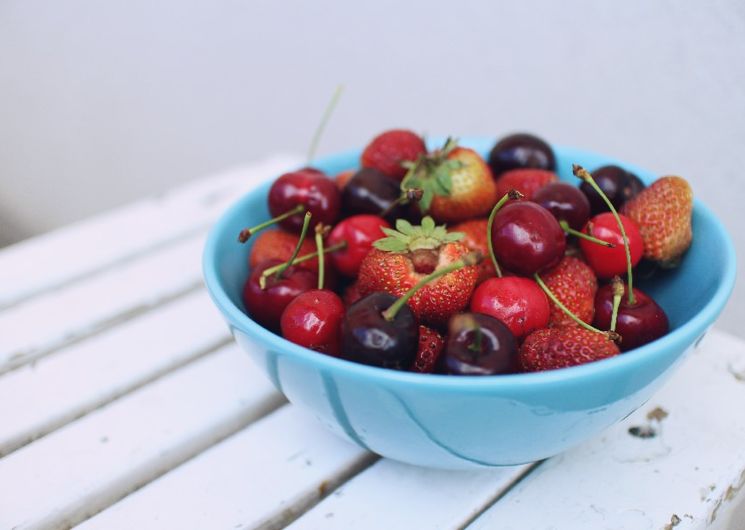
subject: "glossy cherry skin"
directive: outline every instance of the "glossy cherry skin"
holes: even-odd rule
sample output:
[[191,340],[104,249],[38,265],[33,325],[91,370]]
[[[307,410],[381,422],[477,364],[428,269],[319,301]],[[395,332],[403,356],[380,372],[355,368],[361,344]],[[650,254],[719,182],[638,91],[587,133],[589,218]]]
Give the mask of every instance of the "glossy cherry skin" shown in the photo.
[[562,258],[566,245],[565,235],[555,217],[547,210],[534,202],[524,201],[516,201],[505,204],[496,214],[491,233],[492,242],[497,261],[509,270],[521,275],[530,276],[539,271],[556,265]]
[[346,241],[347,246],[330,254],[330,259],[335,269],[345,275],[351,277],[356,277],[363,260],[371,249],[373,242],[386,236],[381,228],[391,228],[390,224],[384,219],[375,215],[361,214],[352,216],[339,222],[331,232],[327,240],[327,246],[332,246]]
[[281,331],[284,338],[290,341],[313,350],[336,356],[340,353],[341,325],[344,315],[344,305],[340,297],[335,293],[327,289],[313,289],[300,294],[288,304],[281,316]]
[[590,205],[586,195],[576,187],[563,182],[554,182],[546,185],[537,191],[532,198],[533,201],[542,206],[551,212],[558,221],[565,220],[572,229],[579,230],[584,226],[590,216]]
[[[584,239],[579,239],[579,245],[588,263],[599,278],[608,279],[616,275],[625,275],[627,271],[626,257],[623,238],[616,220],[612,213],[607,212],[595,215],[581,231],[607,242],[613,243],[615,247],[611,248],[600,245]],[[643,252],[643,241],[638,227],[634,221],[619,213],[620,218],[629,241],[629,245],[632,267],[640,262]]]
[[[363,168],[356,173],[347,183],[344,187],[342,197],[343,212],[345,216],[360,214],[366,214],[379,215],[401,197],[400,183],[374,168]],[[398,218],[407,218],[411,216],[410,208],[402,205],[394,207],[385,218],[391,222]]]
[[515,276],[498,278],[490,278],[477,287],[471,299],[470,310],[474,313],[487,314],[503,322],[517,339],[524,338],[534,330],[546,327],[549,321],[550,313],[549,301],[546,295],[536,282],[527,278]]
[[[619,209],[625,202],[639,193],[645,186],[643,182],[635,175],[616,165],[608,165],[597,169],[591,173],[596,183],[609,199],[616,209]],[[591,215],[595,215],[599,213],[609,211],[607,205],[592,187],[587,182],[581,182],[580,189],[586,196],[590,202],[591,210]]]
[[341,357],[353,361],[369,365],[400,370],[408,370],[414,361],[418,345],[418,325],[411,309],[406,305],[401,308],[392,321],[386,320],[381,314],[396,301],[398,297],[378,291],[362,298],[348,308],[342,324],[342,344]]
[[447,342],[438,362],[438,372],[455,375],[492,375],[516,372],[517,366],[517,345],[514,337],[504,323],[497,319],[488,315],[472,313],[462,313],[452,316],[449,322]]
[[[619,348],[624,352],[652,341],[666,334],[670,328],[668,318],[664,311],[650,296],[634,287],[635,305],[630,305],[626,294],[622,297],[617,317],[616,332],[620,334],[622,338]],[[609,329],[612,314],[613,298],[612,285],[605,285],[596,292],[594,325],[600,329]]]
[[[268,202],[270,214],[275,217],[295,208],[299,204],[303,205],[312,213],[311,228],[320,223],[331,225],[335,223],[339,217],[341,206],[341,195],[335,182],[318,170],[311,168],[304,168],[297,171],[284,174],[275,180],[270,189],[268,196]],[[280,222],[280,225],[289,230],[298,233],[302,228],[304,217],[304,213],[299,213]]]
[[317,273],[309,270],[297,267],[289,267],[279,280],[274,274],[267,278],[266,289],[261,289],[259,281],[262,272],[268,268],[282,263],[277,260],[268,260],[253,269],[244,286],[243,299],[248,315],[263,326],[274,331],[279,331],[282,313],[290,302],[302,293],[313,289],[317,286],[318,278]]
[[512,169],[535,168],[554,171],[556,167],[555,157],[552,148],[543,140],[531,134],[519,133],[504,137],[496,144],[489,154],[488,163],[495,178],[501,174]]

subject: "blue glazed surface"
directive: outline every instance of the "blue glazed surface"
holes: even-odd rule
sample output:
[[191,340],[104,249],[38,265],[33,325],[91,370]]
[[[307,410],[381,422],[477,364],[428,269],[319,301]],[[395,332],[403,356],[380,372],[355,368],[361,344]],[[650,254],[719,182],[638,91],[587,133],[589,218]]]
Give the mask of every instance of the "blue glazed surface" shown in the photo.
[[[694,242],[679,269],[656,276],[653,283],[639,285],[661,304],[670,318],[672,331],[661,339],[617,357],[577,367],[539,373],[471,378],[399,372],[361,365],[319,354],[291,343],[257,325],[244,312],[240,294],[247,275],[247,257],[250,247],[235,242],[241,228],[267,219],[266,195],[271,183],[266,183],[240,199],[213,227],[205,247],[203,265],[206,284],[212,298],[223,315],[237,341],[292,403],[305,407],[333,432],[383,456],[422,466],[457,469],[525,463],[553,456],[595,435],[634,411],[651,397],[718,316],[731,293],[735,278],[735,253],[729,236],[711,211],[696,201],[694,208]],[[554,146],[561,179],[576,184],[570,165],[577,162],[590,169],[615,162],[631,170],[649,184],[657,175],[614,159],[570,148]],[[356,166],[360,151],[352,151],[320,160],[314,165],[330,174]],[[494,139],[466,138],[460,142],[486,155]]]

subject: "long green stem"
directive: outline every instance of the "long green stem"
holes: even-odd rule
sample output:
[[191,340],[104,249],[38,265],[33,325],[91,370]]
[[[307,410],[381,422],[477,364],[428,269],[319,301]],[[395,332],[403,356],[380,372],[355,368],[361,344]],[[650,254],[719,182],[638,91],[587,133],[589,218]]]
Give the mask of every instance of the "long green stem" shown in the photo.
[[565,220],[561,220],[559,223],[561,227],[564,231],[566,233],[592,242],[609,248],[614,248],[615,244],[596,238],[591,235],[585,233],[571,228]]
[[283,264],[281,268],[277,271],[276,276],[277,278],[281,278],[284,272],[290,267],[292,262],[296,258],[305,239],[312,215],[310,211],[307,211],[304,217],[303,225],[301,231],[297,244],[290,258],[287,262]]
[[618,312],[620,305],[620,303],[624,293],[624,287],[623,283],[619,277],[615,276],[612,280],[611,284],[613,293],[613,302],[610,325],[610,331],[615,332],[616,329]]
[[322,134],[334,109],[336,106],[343,91],[343,86],[341,84],[337,86],[335,91],[326,107],[320,123],[315,131],[309,148],[307,160],[309,165],[313,162],[318,145]]
[[241,230],[238,238],[239,242],[244,243],[255,233],[265,228],[297,214],[302,213],[305,209],[304,205],[298,204],[297,206],[278,216],[252,227]]
[[325,258],[323,250],[324,246],[323,241],[323,227],[320,223],[316,226],[315,233],[315,240],[318,256],[318,289],[321,290],[325,287],[324,286]]
[[[262,289],[266,289],[266,279],[285,265],[285,263],[282,263],[264,270],[259,280],[259,284]],[[291,265],[296,265],[310,260],[315,258],[319,255],[317,251],[298,257],[291,262]],[[346,240],[329,247],[324,248],[323,253],[326,254],[346,248],[347,244]]]
[[454,262],[449,265],[435,271],[426,276],[410,289],[401,297],[396,300],[391,306],[382,313],[383,317],[389,321],[393,320],[398,312],[420,288],[432,281],[451,272],[458,270],[466,266],[476,265],[483,257],[477,252],[470,252],[461,259]]
[[494,252],[492,237],[492,228],[496,214],[507,201],[511,199],[516,200],[524,196],[516,190],[511,190],[500,198],[491,211],[488,219],[486,236],[488,249],[490,257],[495,269],[496,274],[498,278],[502,278],[502,273]]
[[604,201],[610,210],[617,223],[623,238],[627,265],[628,296],[629,304],[634,306],[635,300],[633,292],[633,286],[632,265],[628,238],[626,234],[624,226],[616,209],[607,196],[597,184],[591,174],[581,166],[577,164],[573,164],[573,172],[575,176],[588,183]]
[[538,273],[534,273],[534,279],[549,298],[555,304],[568,316],[575,322],[582,327],[593,332],[606,333],[594,327],[580,319],[565,306],[555,295],[542,280]]

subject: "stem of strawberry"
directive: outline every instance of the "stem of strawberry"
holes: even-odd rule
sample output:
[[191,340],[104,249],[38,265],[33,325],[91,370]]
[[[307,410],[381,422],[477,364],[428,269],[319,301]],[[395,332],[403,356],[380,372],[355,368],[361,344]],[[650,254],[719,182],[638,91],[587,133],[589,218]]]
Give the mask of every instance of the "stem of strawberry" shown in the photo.
[[296,246],[290,258],[287,262],[283,264],[281,268],[277,271],[276,276],[277,278],[281,278],[284,272],[290,267],[292,262],[296,258],[305,239],[308,229],[312,215],[310,211],[305,213],[303,224],[299,238]]
[[617,323],[617,317],[620,304],[622,298],[624,293],[624,284],[618,276],[614,276],[612,280],[613,302],[610,325],[610,331],[615,332]]
[[555,304],[568,316],[575,322],[582,327],[588,330],[599,333],[607,333],[594,327],[580,319],[561,302],[542,280],[538,273],[534,273],[534,278],[536,282],[554,304]]
[[400,205],[412,202],[419,202],[423,196],[423,190],[416,188],[412,188],[403,190],[401,196],[394,201],[379,214],[379,216],[384,218],[395,208]]
[[382,316],[389,321],[393,321],[398,312],[420,288],[432,281],[449,273],[460,269],[467,266],[472,266],[477,264],[484,258],[479,252],[469,252],[460,259],[440,269],[434,271],[422,279],[401,297],[396,300],[389,308],[382,312]]
[[491,238],[493,224],[496,214],[509,199],[516,200],[521,198],[524,196],[519,191],[512,189],[507,192],[495,205],[490,213],[488,220],[486,237],[489,254],[495,269],[498,279],[503,276],[495,255],[493,246],[492,237]]
[[315,240],[318,256],[318,289],[321,290],[324,288],[324,284],[325,262],[323,236],[324,238],[324,227],[320,222],[315,229]]
[[336,106],[343,91],[343,86],[341,84],[337,86],[335,91],[325,109],[321,120],[314,134],[309,148],[307,160],[309,165],[313,162],[318,145],[322,134],[334,109]]
[[[262,290],[266,288],[266,279],[285,265],[285,263],[282,263],[264,270],[259,280],[259,284]],[[319,256],[317,251],[295,258],[297,259],[292,260],[291,265],[299,264],[310,260]],[[347,241],[343,241],[329,247],[326,247],[322,250],[324,255],[347,247]]]
[[627,265],[628,297],[630,306],[635,304],[635,298],[633,292],[633,282],[631,258],[629,245],[629,241],[622,222],[617,211],[607,196],[597,184],[591,174],[581,166],[577,164],[573,164],[573,174],[590,185],[603,200],[609,208],[617,223],[623,239]]
[[559,223],[564,232],[570,235],[572,235],[609,248],[613,248],[616,246],[613,243],[601,240],[583,232],[571,228],[565,220],[561,220]]
[[244,243],[255,233],[265,228],[277,223],[294,215],[304,212],[306,208],[301,204],[298,205],[284,213],[276,217],[259,224],[253,227],[245,228],[239,233],[238,240],[240,243]]

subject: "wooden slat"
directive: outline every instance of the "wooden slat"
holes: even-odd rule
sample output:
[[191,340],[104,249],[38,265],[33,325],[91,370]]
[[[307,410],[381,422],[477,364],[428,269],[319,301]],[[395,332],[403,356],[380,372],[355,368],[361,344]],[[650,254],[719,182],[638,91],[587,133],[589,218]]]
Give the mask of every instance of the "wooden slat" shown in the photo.
[[259,182],[273,177],[297,164],[298,160],[295,156],[276,156],[266,160],[183,186],[161,196],[146,199],[0,250],[0,308],[7,307],[31,296],[42,294],[55,287],[79,279],[125,260],[139,257],[162,245],[204,230],[228,205]]
[[[596,439],[546,462],[539,467],[471,525],[468,530],[484,530],[493,528],[526,530],[565,527],[570,520],[572,529],[625,528],[679,529],[704,528],[724,517],[734,504],[743,500],[741,490],[745,489],[745,415],[742,411],[745,400],[745,342],[712,330],[699,350],[690,357],[667,385],[637,412]],[[653,428],[657,436],[641,439],[628,433],[631,427]]]
[[0,377],[0,457],[86,413],[226,343],[230,338],[227,328],[205,291],[200,290],[113,329],[39,360],[35,365],[27,365]]
[[32,299],[0,313],[0,373],[40,357],[49,352],[125,320],[198,287],[201,283],[200,259],[204,236],[198,235],[118,268],[108,270],[89,279]]
[[169,528],[190,529],[262,529],[279,528],[341,482],[372,461],[372,455],[326,432],[309,413],[288,405],[138,491],[80,526],[81,530],[105,529],[110,530],[136,528],[140,530]]
[[529,470],[531,466],[517,466],[495,470],[458,472],[427,469],[403,464],[388,460],[381,460],[342,486],[289,527],[294,530],[374,529],[387,528],[457,529],[461,528],[492,503],[517,480]]
[[193,363],[72,423],[0,460],[0,528],[66,528],[105,508],[125,495],[240,429],[284,402],[246,355],[233,345]]

